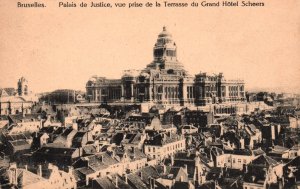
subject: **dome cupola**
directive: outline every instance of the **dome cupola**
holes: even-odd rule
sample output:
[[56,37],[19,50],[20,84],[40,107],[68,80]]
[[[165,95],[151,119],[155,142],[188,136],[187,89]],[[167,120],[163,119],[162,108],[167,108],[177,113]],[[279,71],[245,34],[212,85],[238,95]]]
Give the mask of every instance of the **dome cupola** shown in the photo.
[[171,60],[175,60],[177,59],[176,46],[175,42],[173,42],[172,35],[168,32],[166,27],[164,25],[163,30],[158,36],[157,42],[156,43],[154,47],[153,53],[155,61],[156,60],[163,60],[167,59]]

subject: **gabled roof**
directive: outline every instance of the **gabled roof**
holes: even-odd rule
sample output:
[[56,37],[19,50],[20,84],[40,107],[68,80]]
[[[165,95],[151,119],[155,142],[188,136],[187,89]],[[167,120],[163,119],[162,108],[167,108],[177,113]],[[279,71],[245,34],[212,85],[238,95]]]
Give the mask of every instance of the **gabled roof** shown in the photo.
[[264,152],[261,148],[257,148],[259,149],[252,150],[252,153],[256,156],[265,154],[265,150]]
[[39,114],[24,114],[26,115],[20,114],[16,114],[14,115],[9,115],[9,118],[11,122],[15,123],[19,123],[23,121],[25,122],[38,121],[40,120],[41,115]]
[[150,145],[161,146],[165,144],[174,143],[172,142],[178,141],[179,137],[179,135],[178,134],[170,133],[159,133],[155,135],[148,140],[145,141],[145,144]]
[[85,154],[95,154],[97,151],[95,146],[93,145],[86,145],[82,147],[84,155]]
[[281,154],[286,153],[290,150],[289,149],[282,146],[276,145],[272,148],[272,149],[270,153]]
[[195,163],[194,161],[186,160],[174,160],[173,168],[174,167],[180,167],[185,168],[186,165],[187,167],[187,171],[189,179],[190,178],[194,178],[195,170],[196,170]]
[[45,146],[41,148],[34,153],[43,154],[48,154],[54,156],[72,156],[72,154],[78,149],[76,148],[72,148],[56,147]]
[[270,157],[266,155],[262,154],[264,155],[261,155],[257,158],[252,161],[252,165],[263,166],[261,167],[266,167],[273,166],[271,167],[278,165],[278,162]]
[[127,176],[128,182],[130,185],[137,189],[148,189],[147,185],[142,181],[141,177],[137,176],[139,175],[133,174],[128,174]]
[[96,179],[93,181],[94,183],[93,185],[98,188],[101,189],[116,189],[117,187],[113,184],[109,178],[105,177],[104,178],[100,178]]
[[208,181],[200,185],[200,188],[203,189],[215,189],[216,188],[216,184],[215,181]]
[[127,189],[133,189],[130,185],[123,180],[119,175],[115,174],[116,175],[111,175],[111,180],[114,185],[118,185],[118,188]]
[[31,171],[23,170],[22,169],[22,174],[20,175],[21,179],[20,177],[20,181],[22,184],[24,188],[26,185],[30,185],[30,184],[42,182],[46,181],[47,180],[35,174],[30,172]]
[[5,139],[8,141],[25,140],[33,138],[28,134],[26,136],[25,133],[21,133],[19,134],[15,134],[5,135]]
[[252,152],[248,149],[235,149],[230,151],[226,151],[223,153],[227,154],[226,153],[230,154],[241,155],[248,156],[252,156]]
[[190,186],[188,182],[180,182],[176,181],[173,187],[173,189],[190,189]]
[[147,185],[151,183],[149,183],[149,178],[153,178],[156,179],[160,177],[156,169],[152,166],[147,166],[143,168],[138,172],[141,172],[142,174],[142,178],[143,182],[147,184]]

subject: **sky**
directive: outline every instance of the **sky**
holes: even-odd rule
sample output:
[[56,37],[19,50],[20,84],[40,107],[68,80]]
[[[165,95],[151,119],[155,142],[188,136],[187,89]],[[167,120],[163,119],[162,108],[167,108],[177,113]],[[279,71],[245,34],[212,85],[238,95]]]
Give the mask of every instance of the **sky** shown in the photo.
[[[246,84],[246,90],[263,89],[300,93],[300,0],[280,0],[264,1],[265,7],[226,7],[152,8],[68,8],[58,8],[58,0],[43,0],[47,8],[16,8],[16,0],[1,0],[0,5],[0,72],[1,76],[0,87],[17,87],[17,80],[23,76],[28,79],[30,90],[37,92],[44,92],[59,89],[74,89],[85,90],[85,85],[89,78],[94,75],[103,76],[109,78],[120,78],[124,69],[142,69],[153,60],[152,51],[158,35],[164,25],[171,34],[178,47],[178,58],[188,72],[192,75],[202,72],[223,72],[227,79],[244,79]],[[128,1],[112,0],[109,2],[130,2]],[[145,0],[139,0],[145,4]],[[191,1],[181,0],[187,2]]]

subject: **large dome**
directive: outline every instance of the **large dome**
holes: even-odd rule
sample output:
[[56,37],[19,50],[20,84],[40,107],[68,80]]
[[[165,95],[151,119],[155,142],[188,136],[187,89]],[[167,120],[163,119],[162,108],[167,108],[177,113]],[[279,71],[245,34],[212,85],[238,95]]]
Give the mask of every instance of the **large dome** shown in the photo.
[[171,33],[168,32],[166,28],[166,26],[165,27],[164,25],[163,30],[158,36],[159,38],[162,37],[170,37],[171,38],[172,37]]

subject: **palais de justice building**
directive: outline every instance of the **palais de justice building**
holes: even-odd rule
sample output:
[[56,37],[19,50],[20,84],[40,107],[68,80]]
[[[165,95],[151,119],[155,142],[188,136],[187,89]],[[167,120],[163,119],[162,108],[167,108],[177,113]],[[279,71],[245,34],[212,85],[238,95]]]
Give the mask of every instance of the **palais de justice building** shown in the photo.
[[226,80],[222,73],[210,75],[206,73],[200,73],[194,76],[188,74],[183,65],[177,58],[177,47],[166,27],[163,27],[163,31],[159,35],[153,49],[153,61],[140,71],[134,70],[126,70],[120,79],[109,79],[102,77],[93,76],[86,84],[87,97],[89,101],[102,103],[111,102],[151,102],[159,104],[172,105],[170,104],[183,106],[188,105],[205,106],[205,105],[229,102],[234,102],[245,101],[244,80]]

